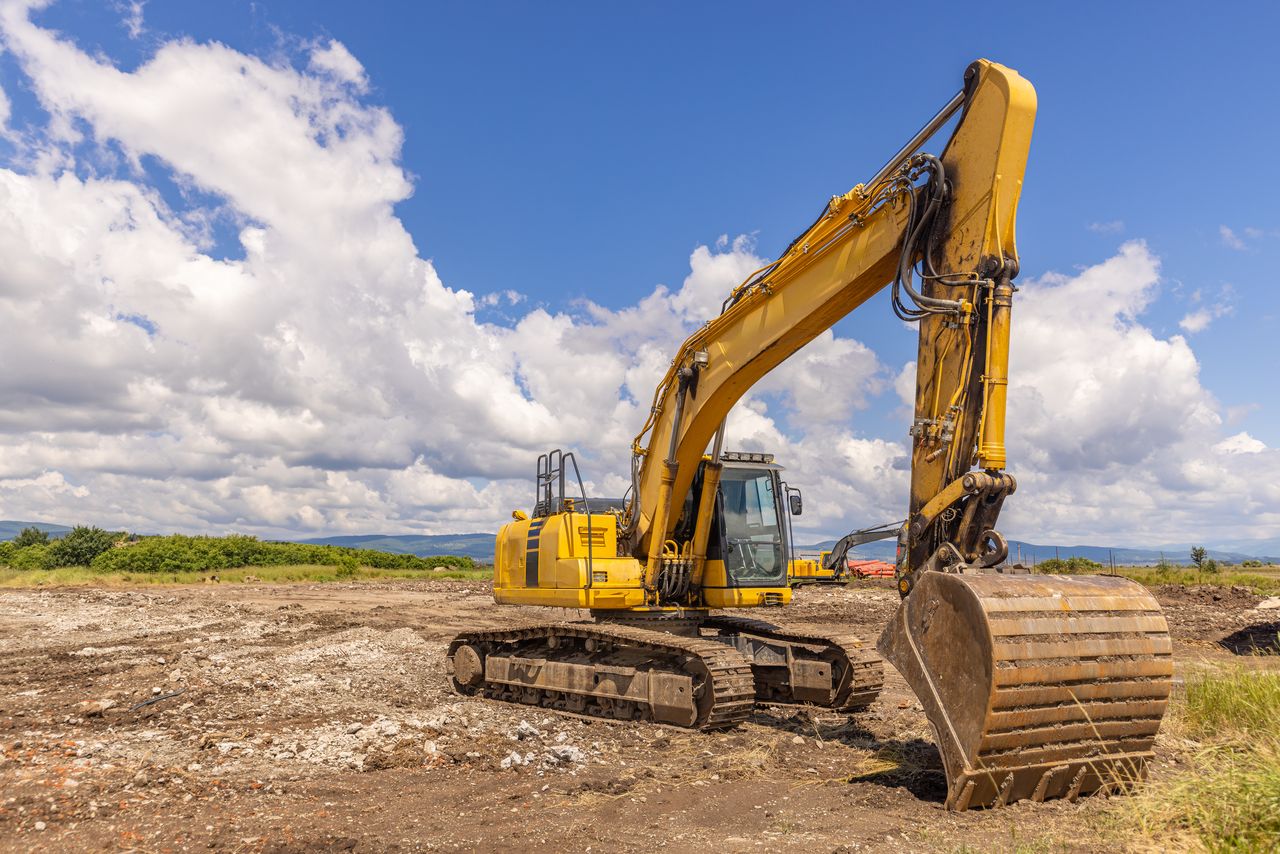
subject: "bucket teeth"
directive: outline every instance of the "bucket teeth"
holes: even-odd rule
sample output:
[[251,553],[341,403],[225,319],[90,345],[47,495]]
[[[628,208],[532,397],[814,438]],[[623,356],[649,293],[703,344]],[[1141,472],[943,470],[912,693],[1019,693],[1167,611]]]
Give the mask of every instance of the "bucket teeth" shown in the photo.
[[899,670],[920,699],[936,735],[949,782],[947,806],[957,811],[976,806],[1001,806],[1021,799],[1044,800],[1126,788],[1143,779],[1169,695],[1173,668],[1167,624],[1151,594],[1128,579],[1098,576],[1027,576],[1023,575],[923,573],[880,639],[877,649]]

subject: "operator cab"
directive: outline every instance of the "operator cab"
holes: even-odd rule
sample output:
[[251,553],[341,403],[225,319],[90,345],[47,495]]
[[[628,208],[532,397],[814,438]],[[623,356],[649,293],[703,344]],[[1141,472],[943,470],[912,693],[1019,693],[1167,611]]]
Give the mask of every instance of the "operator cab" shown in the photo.
[[[723,561],[726,585],[732,587],[766,588],[787,586],[787,556],[790,551],[787,518],[787,490],[781,479],[782,466],[775,464],[773,454],[738,452],[724,452],[721,457],[723,468],[720,480],[719,499],[715,505],[707,553],[707,561]],[[687,505],[690,511],[697,506],[702,484],[701,466]]]

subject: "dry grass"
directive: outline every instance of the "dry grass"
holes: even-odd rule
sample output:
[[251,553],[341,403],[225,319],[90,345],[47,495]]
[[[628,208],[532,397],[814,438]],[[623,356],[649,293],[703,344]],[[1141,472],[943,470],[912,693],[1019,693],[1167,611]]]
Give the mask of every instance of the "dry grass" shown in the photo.
[[1163,573],[1155,568],[1145,567],[1117,567],[1116,574],[1129,578],[1149,587],[1165,584],[1188,586],[1198,586],[1202,585],[1232,587],[1237,586],[1247,588],[1261,595],[1280,595],[1280,573],[1271,568],[1247,571],[1225,569],[1216,573],[1201,573],[1192,568],[1177,568]]
[[1256,852],[1280,850],[1280,736],[1267,732],[1251,742],[1214,744],[1204,747],[1191,758],[1190,769],[1166,781],[1152,784],[1126,802],[1124,812],[1125,823],[1154,849],[1198,848],[1212,852]]
[[208,583],[216,578],[219,583],[352,582],[366,580],[405,579],[488,580],[492,578],[492,567],[482,567],[470,570],[452,569],[442,572],[361,567],[350,570],[335,566],[313,565],[293,565],[289,566],[252,567],[200,572],[189,571],[145,573],[97,572],[85,567],[69,567],[50,570],[18,570],[0,567],[0,588],[107,587],[134,587],[139,586]]
[[1280,674],[1233,671],[1191,675],[1173,722],[1181,735],[1194,740],[1185,771],[1151,783],[1136,795],[1118,802],[1114,817],[1129,846],[1142,845],[1156,851],[1177,848],[1215,852],[1280,851]]

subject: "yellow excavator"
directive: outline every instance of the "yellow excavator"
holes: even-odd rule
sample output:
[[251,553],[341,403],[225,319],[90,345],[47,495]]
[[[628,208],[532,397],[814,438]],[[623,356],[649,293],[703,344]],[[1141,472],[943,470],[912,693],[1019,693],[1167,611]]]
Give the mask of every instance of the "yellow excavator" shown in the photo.
[[[712,614],[719,609],[782,606],[790,601],[786,512],[802,509],[783,489],[779,466],[766,454],[724,452],[726,417],[736,402],[771,369],[886,287],[897,317],[920,325],[908,514],[900,534],[897,585],[903,601],[876,646],[917,694],[935,733],[948,781],[947,807],[958,810],[1123,788],[1143,777],[1169,696],[1172,675],[1171,642],[1159,606],[1144,588],[1123,578],[1019,575],[1006,566],[1007,544],[994,525],[1016,482],[1005,470],[1005,412],[1013,281],[1019,269],[1014,227],[1037,102],[1033,87],[1013,70],[982,59],[967,68],[962,89],[869,180],[825,202],[816,220],[777,258],[730,292],[719,313],[687,338],[657,387],[647,421],[632,445],[631,488],[625,500],[587,498],[573,454],[554,451],[539,458],[533,514],[517,511],[497,535],[494,592],[497,603],[590,610],[591,621],[550,621],[460,633],[448,646],[449,668],[458,691],[579,714],[711,729],[735,726],[760,702],[810,704],[853,712],[871,703],[882,686],[882,660],[855,635],[787,630],[759,620]],[[958,115],[941,155],[922,153],[921,146]]]
[[788,574],[789,582],[793,587],[805,584],[845,584],[849,578],[849,552],[858,546],[868,543],[899,536],[903,522],[855,530],[845,535],[833,544],[830,549],[821,550],[816,557],[794,557],[789,561]]

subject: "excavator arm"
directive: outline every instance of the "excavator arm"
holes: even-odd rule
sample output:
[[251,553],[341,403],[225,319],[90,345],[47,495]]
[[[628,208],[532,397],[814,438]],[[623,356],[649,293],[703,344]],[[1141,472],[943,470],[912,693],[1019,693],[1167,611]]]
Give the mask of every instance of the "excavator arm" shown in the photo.
[[860,545],[899,536],[904,523],[898,522],[889,524],[856,530],[845,535],[833,545],[831,550],[824,555],[822,562],[824,569],[840,572],[846,570],[849,552]]
[[[981,59],[967,70],[964,89],[870,181],[830,200],[812,226],[794,240],[782,257],[753,274],[728,297],[723,312],[686,339],[656,391],[648,420],[633,444],[633,490],[626,514],[626,539],[633,555],[647,562],[646,587],[655,585],[666,551],[682,545],[670,541],[699,463],[733,405],[764,375],[880,291],[892,285],[901,316],[921,320],[919,371],[911,493],[911,568],[919,568],[945,540],[967,560],[995,557],[993,527],[999,504],[988,497],[1013,491],[1013,479],[997,473],[1004,467],[1004,377],[1007,373],[1009,303],[1018,266],[1014,225],[1036,106],[1035,89],[1014,71]],[[916,154],[916,149],[958,111],[961,117],[940,158]],[[693,543],[683,545],[697,563],[704,559],[708,507],[700,507]],[[974,450],[987,473],[964,477],[974,463]],[[925,275],[921,291],[911,284],[918,265]],[[967,515],[947,512],[958,502],[975,510]]]

